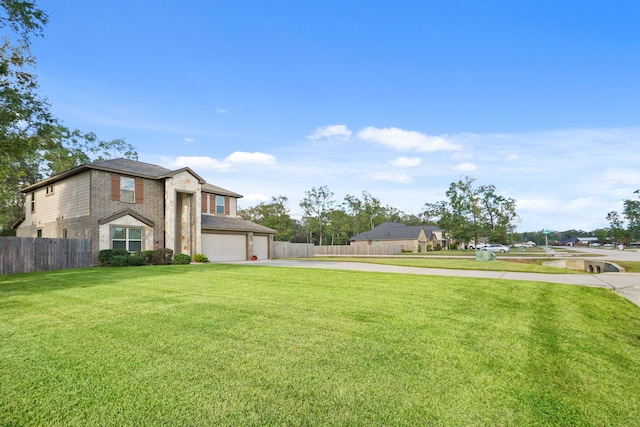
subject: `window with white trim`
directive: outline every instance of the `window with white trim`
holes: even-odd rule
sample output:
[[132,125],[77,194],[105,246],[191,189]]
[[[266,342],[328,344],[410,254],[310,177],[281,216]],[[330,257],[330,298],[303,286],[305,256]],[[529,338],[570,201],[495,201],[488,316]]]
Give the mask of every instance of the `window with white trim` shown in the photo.
[[125,249],[131,252],[142,251],[142,228],[112,227],[111,231],[112,249]]

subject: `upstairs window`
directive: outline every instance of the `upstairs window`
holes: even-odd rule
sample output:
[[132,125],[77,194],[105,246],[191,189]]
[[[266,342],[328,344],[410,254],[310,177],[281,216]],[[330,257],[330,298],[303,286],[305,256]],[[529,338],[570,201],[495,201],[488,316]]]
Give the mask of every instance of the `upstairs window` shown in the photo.
[[135,189],[136,187],[134,178],[132,178],[121,176],[120,179],[120,201],[126,202],[135,203]]
[[34,213],[35,211],[35,192],[31,192],[30,197],[30,203],[31,213]]
[[224,215],[225,213],[225,197],[223,196],[216,196],[215,199],[216,205],[216,209],[215,213],[220,215]]
[[53,184],[46,186],[46,194],[47,196],[55,194],[54,193],[54,184]]
[[112,249],[125,249],[131,252],[142,251],[142,228],[112,227]]
[[125,177],[115,173],[111,175],[111,199],[114,201],[119,201],[131,203],[143,203],[143,188],[144,186],[142,178]]

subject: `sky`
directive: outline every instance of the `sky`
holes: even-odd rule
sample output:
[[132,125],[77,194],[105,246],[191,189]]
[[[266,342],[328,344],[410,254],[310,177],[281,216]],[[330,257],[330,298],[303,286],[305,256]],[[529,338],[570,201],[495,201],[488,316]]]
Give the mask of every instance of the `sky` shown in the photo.
[[520,232],[544,230],[591,230],[607,227],[606,213],[622,210],[623,199],[635,199],[640,188],[640,40],[640,2],[593,0],[165,0],[38,0],[51,19],[42,37],[32,41],[41,93],[50,101],[54,115],[70,128],[95,132],[101,140],[124,139],[138,150],[139,160],[175,169],[188,166],[208,182],[243,195],[238,205],[243,209],[285,195],[293,218],[303,215],[299,203],[309,189],[327,186],[338,205],[348,194],[361,198],[364,191],[390,206],[417,215],[425,204],[445,200],[449,185],[468,175],[476,185],[494,185],[498,194],[515,199]]

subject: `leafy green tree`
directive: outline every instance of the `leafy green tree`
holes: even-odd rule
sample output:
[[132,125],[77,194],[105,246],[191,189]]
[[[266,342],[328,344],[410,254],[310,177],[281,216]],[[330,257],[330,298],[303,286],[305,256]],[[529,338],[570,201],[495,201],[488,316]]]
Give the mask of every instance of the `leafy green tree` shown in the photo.
[[286,206],[288,199],[284,196],[272,197],[270,203],[261,203],[253,207],[246,209],[240,209],[237,216],[242,219],[248,220],[273,229],[277,231],[273,239],[279,241],[291,241],[294,236],[296,226],[295,222],[290,215],[290,211]]
[[329,219],[330,212],[335,204],[333,197],[334,194],[326,185],[318,188],[313,187],[311,190],[305,191],[305,196],[299,205],[303,210],[308,229],[311,235],[315,234],[318,237],[317,242],[319,246],[325,244],[324,236],[325,232],[325,227]]
[[606,219],[609,222],[612,240],[615,242],[619,242],[622,238],[623,228],[623,221],[618,212],[612,211],[607,214]]
[[477,201],[474,194],[472,185],[474,180],[467,176],[466,177],[450,184],[449,188],[446,193],[448,200],[448,210],[441,220],[445,223],[450,237],[459,242],[467,242],[471,240],[477,241],[478,235],[476,225],[476,219],[478,214],[477,207]]
[[0,0],[0,29],[4,38],[0,48],[0,234],[10,233],[10,228],[23,214],[23,197],[17,192],[22,188],[57,173],[90,161],[111,158],[117,153],[124,157],[135,158],[137,154],[131,145],[122,140],[98,141],[94,133],[84,134],[77,130],[72,131],[59,124],[49,111],[50,103],[39,94],[37,78],[34,70],[36,62],[30,51],[30,37],[40,37],[48,21],[48,15],[36,6],[35,1],[23,0]]
[[630,199],[623,201],[623,212],[624,216],[628,221],[628,228],[629,234],[631,239],[635,240],[640,239],[640,188],[633,193],[639,195],[639,198],[635,200]]
[[356,235],[367,230],[371,230],[382,223],[388,220],[390,215],[389,208],[382,205],[381,201],[366,191],[362,191],[362,200],[352,195],[347,195],[343,203],[346,212],[351,216],[353,224],[352,232]]
[[352,220],[345,210],[340,208],[335,208],[330,211],[329,218],[327,225],[327,231],[331,237],[330,245],[344,245],[348,244],[349,240],[353,235],[351,230]]

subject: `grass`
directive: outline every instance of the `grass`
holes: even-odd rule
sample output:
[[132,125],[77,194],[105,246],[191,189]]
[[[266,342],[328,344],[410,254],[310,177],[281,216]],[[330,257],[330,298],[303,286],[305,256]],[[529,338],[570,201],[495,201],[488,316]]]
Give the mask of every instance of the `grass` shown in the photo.
[[640,308],[606,289],[529,282],[302,269],[219,264],[128,268],[96,268],[0,277],[0,426],[78,425],[256,425],[428,425],[432,426],[467,425],[640,425]]
[[334,261],[357,262],[425,268],[433,268],[467,270],[502,271],[537,273],[576,274],[583,274],[586,272],[547,266],[540,264],[548,259],[499,259],[487,262],[477,261],[473,258],[417,257],[392,256],[388,257],[353,257],[341,256],[337,257],[327,256],[316,256],[313,258],[309,258],[304,260],[318,261],[329,260]]

